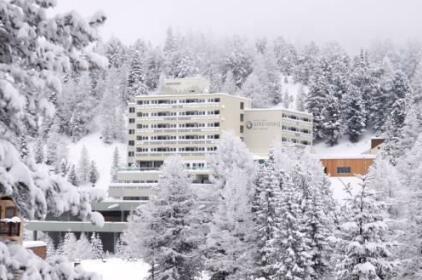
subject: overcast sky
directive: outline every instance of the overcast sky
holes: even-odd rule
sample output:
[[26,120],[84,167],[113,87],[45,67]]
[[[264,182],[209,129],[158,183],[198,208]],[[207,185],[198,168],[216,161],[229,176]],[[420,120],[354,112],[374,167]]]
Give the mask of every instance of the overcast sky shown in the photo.
[[156,43],[162,43],[167,28],[171,27],[180,32],[195,31],[200,31],[218,36],[236,34],[254,37],[272,37],[280,35],[296,43],[302,43],[312,40],[323,42],[336,40],[343,44],[348,49],[353,51],[375,40],[391,39],[396,42],[404,42],[415,39],[422,40],[422,0],[58,0],[58,11],[76,10],[84,16],[88,16],[101,9],[108,17],[107,23],[102,29],[102,33],[105,39],[114,36],[127,43],[131,43],[140,38]]

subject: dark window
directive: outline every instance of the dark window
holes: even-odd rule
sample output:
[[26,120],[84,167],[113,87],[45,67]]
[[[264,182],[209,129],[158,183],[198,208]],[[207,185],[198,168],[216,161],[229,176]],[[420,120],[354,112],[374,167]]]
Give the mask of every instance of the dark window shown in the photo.
[[8,219],[15,217],[16,215],[16,208],[14,207],[6,207],[5,216],[5,218],[10,218]]
[[129,134],[134,134],[135,132],[135,130],[133,129],[129,129]]
[[135,156],[134,155],[134,152],[130,151],[129,153],[128,151],[128,156],[131,157]]
[[128,142],[129,146],[134,146],[135,142],[133,140],[129,140]]
[[240,109],[243,110],[244,108],[244,102],[240,102]]
[[135,123],[135,119],[133,118],[129,118],[129,123]]
[[351,167],[337,167],[337,173],[340,174],[350,174],[351,172]]
[[129,113],[134,113],[135,112],[135,108],[133,107],[129,107]]
[[243,122],[244,120],[244,114],[240,114],[240,121]]
[[244,131],[244,127],[242,124],[240,127],[240,133],[243,133]]

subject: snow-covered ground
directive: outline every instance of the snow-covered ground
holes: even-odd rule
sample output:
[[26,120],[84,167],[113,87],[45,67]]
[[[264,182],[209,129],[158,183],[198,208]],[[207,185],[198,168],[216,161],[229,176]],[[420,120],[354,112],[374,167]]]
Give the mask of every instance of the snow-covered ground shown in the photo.
[[88,151],[89,157],[90,160],[94,160],[97,168],[100,174],[100,177],[96,185],[98,187],[103,189],[107,189],[109,185],[111,178],[111,168],[113,157],[114,150],[116,146],[118,147],[120,156],[120,160],[121,164],[126,160],[126,145],[121,143],[105,144],[100,137],[101,137],[99,133],[94,133],[83,138],[76,143],[69,144],[68,149],[68,155],[69,161],[77,166],[81,153],[83,146],[85,146]]
[[142,261],[128,261],[117,258],[111,258],[104,261],[100,260],[86,260],[82,261],[81,265],[84,270],[90,272],[94,272],[101,276],[103,280],[141,280],[146,279],[148,274],[149,266]]
[[319,143],[313,146],[312,149],[314,153],[321,157],[328,157],[337,156],[335,157],[344,156],[354,156],[365,153],[369,151],[371,146],[371,138],[375,136],[371,133],[366,133],[359,142],[355,143],[351,143],[348,139],[341,139],[338,144],[334,146],[330,146],[324,143]]

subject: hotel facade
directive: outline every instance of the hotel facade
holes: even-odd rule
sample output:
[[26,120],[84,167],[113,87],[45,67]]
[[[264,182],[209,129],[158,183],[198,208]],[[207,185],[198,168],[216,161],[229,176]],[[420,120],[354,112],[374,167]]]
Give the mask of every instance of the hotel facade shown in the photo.
[[165,81],[160,93],[155,95],[138,96],[133,103],[129,104],[128,151],[127,169],[120,170],[117,175],[118,180],[112,183],[110,190],[114,196],[124,192],[118,190],[119,186],[138,186],[140,198],[148,195],[141,187],[156,183],[159,176],[158,170],[166,158],[176,154],[181,156],[188,171],[192,176],[194,184],[208,183],[210,174],[207,164],[207,157],[216,151],[218,142],[223,132],[230,132],[237,136],[244,142],[256,159],[265,159],[271,147],[280,143],[288,143],[296,145],[312,145],[312,138],[313,118],[309,113],[279,108],[252,108],[250,98],[222,93],[209,93],[209,81],[201,78],[186,78]]

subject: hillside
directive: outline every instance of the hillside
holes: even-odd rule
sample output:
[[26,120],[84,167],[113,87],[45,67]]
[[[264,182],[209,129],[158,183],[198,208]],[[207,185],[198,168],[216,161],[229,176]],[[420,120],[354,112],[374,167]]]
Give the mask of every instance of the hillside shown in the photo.
[[113,153],[116,146],[119,150],[120,158],[120,163],[123,164],[126,159],[126,145],[121,143],[104,144],[99,133],[95,133],[82,138],[79,142],[68,144],[68,155],[69,161],[77,166],[82,150],[84,146],[87,148],[90,160],[94,160],[100,175],[99,179],[96,186],[103,189],[108,189],[109,184],[111,179],[111,174],[110,174],[112,163],[113,157]]

